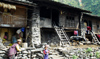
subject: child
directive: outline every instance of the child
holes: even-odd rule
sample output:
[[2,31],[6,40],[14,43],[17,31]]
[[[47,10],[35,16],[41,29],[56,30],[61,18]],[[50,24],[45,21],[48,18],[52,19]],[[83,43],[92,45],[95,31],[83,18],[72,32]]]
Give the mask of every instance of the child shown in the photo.
[[49,51],[47,48],[47,46],[45,46],[45,50],[43,51],[44,55],[44,59],[48,59]]

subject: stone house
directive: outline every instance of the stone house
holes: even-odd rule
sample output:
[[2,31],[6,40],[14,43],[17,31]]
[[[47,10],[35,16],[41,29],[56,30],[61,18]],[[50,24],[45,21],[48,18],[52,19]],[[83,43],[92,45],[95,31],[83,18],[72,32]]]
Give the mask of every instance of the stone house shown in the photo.
[[[61,3],[48,0],[33,0],[33,2],[37,4],[37,8],[34,9],[34,13],[37,14],[38,14],[37,21],[38,22],[35,24],[36,23],[31,23],[33,24],[32,26],[32,33],[33,33],[32,37],[33,37],[32,39],[36,44],[40,42],[41,43],[46,43],[50,44],[52,43],[57,44],[58,42],[58,44],[63,42],[63,43],[67,41],[67,42],[71,40],[69,38],[74,35],[74,33],[73,35],[74,30],[78,30],[79,31],[79,35],[81,35],[81,25],[80,25],[82,14],[83,12],[88,13],[92,13],[89,11],[85,10],[71,6],[67,5]],[[34,29],[37,28],[36,30],[39,30],[37,34],[38,36],[38,38],[37,38],[34,33],[35,33],[33,30]],[[34,14],[31,15],[34,17]],[[37,18],[33,18],[31,19],[35,19]],[[38,25],[36,26],[35,26],[36,24]],[[38,40],[36,39],[40,39]]]
[[[6,40],[8,43],[8,41],[12,42],[12,38],[15,34],[18,40],[18,38],[22,38],[23,42],[25,42],[27,37],[28,22],[29,18],[28,20],[28,13],[30,9],[28,8],[31,7],[32,8],[36,5],[33,3],[28,1],[26,2],[20,2],[22,1],[18,2],[20,1],[8,0],[2,0],[4,1],[1,0],[0,3],[0,34],[2,39],[4,40],[5,38],[4,38],[6,35]],[[21,30],[23,27],[24,31],[22,32]]]
[[[48,44],[54,43],[54,44],[64,43],[64,42],[69,42],[70,40],[69,38],[74,35],[73,32],[74,32],[74,30],[78,30],[79,31],[79,35],[81,35],[81,33],[82,32],[81,29],[82,29],[81,21],[82,22],[82,18],[85,19],[85,16],[84,16],[85,14],[83,15],[83,13],[91,13],[90,11],[87,11],[87,10],[83,10],[84,9],[77,8],[72,6],[66,5],[58,2],[55,2],[50,0],[29,0],[29,1],[27,1],[25,0],[25,1],[22,0],[21,2],[20,0],[4,0],[4,1],[0,1],[4,3],[7,3],[7,4],[13,4],[16,7],[16,10],[12,10],[11,14],[12,13],[12,15],[14,15],[12,16],[13,17],[13,19],[11,18],[11,20],[9,20],[9,18],[3,18],[3,19],[8,19],[7,22],[4,23],[3,24],[6,24],[8,27],[6,27],[3,25],[3,27],[2,26],[0,27],[0,30],[1,32],[5,33],[5,31],[7,32],[8,31],[9,32],[8,34],[11,35],[9,33],[13,31],[12,35],[15,32],[16,32],[16,30],[23,27],[25,27],[25,31],[23,36],[24,36],[24,39],[23,39],[25,41],[28,42],[29,45],[32,46],[34,44],[48,43]],[[13,17],[13,16],[17,16],[17,20],[16,20],[16,17]],[[3,31],[1,31],[2,29],[4,30],[5,29],[5,31],[3,32]],[[17,22],[14,22],[16,20]],[[11,38],[9,37],[10,40]],[[86,17],[88,17],[87,15]],[[0,17],[2,19],[2,17]],[[0,23],[1,25],[2,23]],[[16,2],[13,2],[16,1]],[[94,17],[94,18],[96,18]],[[5,35],[3,34],[3,35]],[[3,38],[3,36],[2,37]],[[0,8],[1,9],[1,8]],[[89,16],[90,17],[90,16]],[[19,17],[19,18],[18,17]],[[9,21],[9,22],[8,21]],[[7,23],[8,22],[8,23]],[[6,24],[7,23],[7,24]],[[10,25],[9,24],[10,24]],[[9,26],[8,26],[9,25]],[[4,29],[3,29],[4,28]],[[6,29],[7,28],[7,29]]]
[[[99,22],[100,17],[98,16],[85,13],[84,12],[83,16],[82,20],[83,18],[82,23],[82,28],[81,29],[86,32],[87,28],[87,26],[90,26],[91,28],[91,30],[93,33],[97,38],[98,39],[100,39],[96,36],[100,33],[100,20]],[[93,38],[94,37],[90,34],[87,35],[87,33],[85,37],[89,39],[90,41],[94,41],[92,40]]]

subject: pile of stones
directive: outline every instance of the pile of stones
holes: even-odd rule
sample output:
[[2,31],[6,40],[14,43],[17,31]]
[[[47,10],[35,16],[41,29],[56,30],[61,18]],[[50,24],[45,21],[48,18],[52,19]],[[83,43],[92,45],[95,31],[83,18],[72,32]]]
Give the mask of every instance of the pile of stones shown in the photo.
[[[25,49],[20,52],[17,52],[17,57],[16,55],[15,59],[43,59],[44,55],[43,52],[44,48],[36,48],[38,49],[35,48],[29,47]],[[8,59],[8,49],[4,49],[6,50],[0,50],[0,59]],[[52,52],[50,52],[50,55],[52,55]],[[51,56],[50,58],[52,58]]]
[[[78,48],[74,49],[67,50],[63,49],[57,49],[58,53],[59,51],[60,53],[64,58],[65,56],[65,59],[74,59],[74,58],[77,59],[100,59],[100,49],[98,48],[96,49],[92,48],[88,51],[89,48]],[[91,50],[91,51],[90,52],[90,50]],[[75,58],[75,57],[76,57],[77,58]]]
[[[100,59],[100,48],[94,48],[96,49],[92,48],[91,49],[89,48],[77,48],[69,49],[61,47],[57,48],[52,48],[48,49],[50,50],[49,58],[52,59]],[[17,55],[15,59],[43,59],[43,55],[44,57],[43,52],[43,48],[36,48],[38,49],[35,48],[29,47],[20,52],[17,52]],[[8,49],[4,49],[6,50],[0,50],[0,59],[8,59]],[[59,58],[61,57],[57,58],[53,58],[57,56],[60,56],[64,58]]]
[[[26,49],[20,52],[17,52],[17,56],[15,57],[15,59],[34,59],[34,58],[37,58],[37,56],[39,56],[42,55],[43,58],[43,52],[42,52],[43,51],[43,48],[38,48],[38,49],[35,49],[35,48],[26,48]],[[0,50],[0,59],[8,59],[8,49],[5,50]],[[38,58],[39,58],[39,57]]]
[[0,59],[7,59],[8,58],[7,51],[8,50],[0,50]]

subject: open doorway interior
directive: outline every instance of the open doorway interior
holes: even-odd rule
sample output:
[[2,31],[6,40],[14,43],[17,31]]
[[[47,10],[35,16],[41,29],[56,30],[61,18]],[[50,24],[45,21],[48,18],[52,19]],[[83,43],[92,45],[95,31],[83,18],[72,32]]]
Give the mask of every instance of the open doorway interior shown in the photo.
[[51,14],[51,8],[45,7],[41,7],[40,10],[40,27],[51,28],[52,27]]
[[84,20],[83,23],[84,21],[84,28],[88,29],[87,28],[87,26],[90,26],[92,31],[92,21],[88,20]]
[[41,27],[46,27],[59,26],[59,11],[55,9],[53,9],[46,7],[41,7],[40,10],[40,22],[41,26],[40,24]]
[[2,41],[6,42],[6,41],[10,43],[13,43],[13,38],[15,40],[16,38],[16,40],[21,38],[22,40],[22,42],[24,42],[26,37],[26,32],[25,31],[23,32],[22,33],[21,28],[7,28],[3,27],[5,28],[0,28],[0,35],[2,36],[0,36],[2,40]]
[[50,20],[51,16],[51,9],[46,7],[41,7],[40,10],[40,17],[45,18],[49,18]]
[[58,10],[54,10],[53,8],[52,13],[52,25],[54,25],[59,26],[59,11]]

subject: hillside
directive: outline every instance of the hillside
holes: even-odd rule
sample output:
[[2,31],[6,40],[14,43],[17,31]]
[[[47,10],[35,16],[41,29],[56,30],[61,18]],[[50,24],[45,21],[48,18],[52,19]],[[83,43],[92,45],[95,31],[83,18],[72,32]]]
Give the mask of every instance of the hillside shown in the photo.
[[[93,15],[97,15],[100,16],[100,7],[99,3],[100,5],[100,0],[55,0],[53,1],[64,3],[64,4],[68,4],[72,6],[73,6],[84,9],[91,11]],[[79,1],[81,1],[81,5],[80,2]]]

